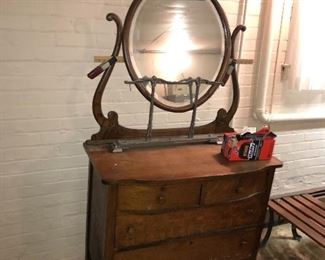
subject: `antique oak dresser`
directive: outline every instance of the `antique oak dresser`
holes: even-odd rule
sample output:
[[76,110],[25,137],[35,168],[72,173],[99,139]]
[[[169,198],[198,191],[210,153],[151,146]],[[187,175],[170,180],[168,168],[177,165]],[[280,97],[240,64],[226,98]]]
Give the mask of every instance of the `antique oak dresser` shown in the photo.
[[200,144],[158,148],[147,148],[116,154],[110,152],[103,146],[85,145],[94,170],[91,178],[89,242],[89,253],[92,259],[106,259],[127,260],[131,259],[148,260],[155,259],[159,260],[240,259],[255,259],[258,247],[274,172],[281,164],[279,160],[229,163],[220,155],[220,147],[215,145]]
[[[86,260],[206,260],[229,259],[255,259],[257,253],[275,169],[283,165],[276,158],[266,161],[229,162],[221,154],[217,140],[226,132],[234,131],[230,124],[239,105],[239,86],[237,78],[237,60],[234,53],[234,44],[238,33],[245,30],[245,26],[238,25],[231,34],[225,13],[217,0],[186,1],[182,0],[133,0],[123,24],[117,14],[109,13],[106,19],[115,23],[117,29],[115,45],[111,56],[87,75],[92,79],[103,73],[94,95],[92,107],[94,116],[101,130],[83,144],[89,159],[89,172],[86,247]],[[128,128],[120,124],[117,112],[112,111],[105,115],[102,106],[103,93],[117,62],[122,60],[126,64],[131,80],[124,82],[137,89],[148,103],[148,122],[146,128]],[[216,93],[219,87],[230,87],[232,96],[230,104],[219,106],[214,120],[197,126],[197,113],[202,105]],[[172,113],[192,113],[189,127],[153,129],[154,107]],[[214,104],[218,108],[216,102],[210,101],[210,108]],[[118,56],[123,46],[123,57]],[[225,86],[230,78],[232,84]]]

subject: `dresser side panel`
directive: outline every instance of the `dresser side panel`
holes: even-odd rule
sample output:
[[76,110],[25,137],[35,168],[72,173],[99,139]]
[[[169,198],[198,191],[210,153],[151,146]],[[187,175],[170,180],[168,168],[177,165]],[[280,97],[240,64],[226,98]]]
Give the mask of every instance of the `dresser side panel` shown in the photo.
[[[271,168],[267,170],[267,182],[266,186],[267,186],[263,203],[262,211],[263,213],[261,216],[260,222],[264,222],[265,220],[268,204],[272,187],[274,177],[275,169],[276,168]],[[254,250],[253,255],[256,258],[260,245],[260,243],[257,243]],[[260,238],[262,234],[263,226],[259,228],[259,236]]]
[[107,209],[108,191],[108,187],[102,183],[96,170],[92,175],[91,204],[89,235],[89,244],[90,256],[92,260],[99,259],[99,260],[104,259],[106,239],[107,219]]

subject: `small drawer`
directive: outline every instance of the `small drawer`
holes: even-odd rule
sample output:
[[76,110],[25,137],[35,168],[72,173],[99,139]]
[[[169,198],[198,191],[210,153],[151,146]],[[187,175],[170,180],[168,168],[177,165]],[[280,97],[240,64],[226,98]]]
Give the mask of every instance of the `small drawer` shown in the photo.
[[214,181],[209,182],[204,185],[203,192],[203,203],[206,205],[211,205],[223,202],[241,199],[251,196],[258,193],[262,193],[266,191],[267,185],[267,172],[259,172],[257,173],[244,174],[238,175],[221,177]]
[[173,209],[190,207],[194,207],[198,206],[200,201],[201,185],[200,183],[181,183],[179,184],[157,185],[144,185],[140,184],[120,185],[118,193],[118,209],[122,211],[149,211],[169,209]]

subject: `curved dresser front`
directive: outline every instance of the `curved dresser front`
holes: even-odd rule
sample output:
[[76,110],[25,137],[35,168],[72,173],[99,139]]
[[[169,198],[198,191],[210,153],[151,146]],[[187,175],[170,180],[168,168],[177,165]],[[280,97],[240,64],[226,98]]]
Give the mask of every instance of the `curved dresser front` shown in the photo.
[[228,162],[220,153],[220,146],[210,144],[198,145],[187,145],[159,148],[151,148],[131,150],[121,153],[111,153],[105,145],[95,145],[85,144],[85,148],[90,160],[87,231],[86,258],[94,260],[204,260],[231,259],[255,259],[258,248],[275,169],[283,165],[275,158],[269,161]]

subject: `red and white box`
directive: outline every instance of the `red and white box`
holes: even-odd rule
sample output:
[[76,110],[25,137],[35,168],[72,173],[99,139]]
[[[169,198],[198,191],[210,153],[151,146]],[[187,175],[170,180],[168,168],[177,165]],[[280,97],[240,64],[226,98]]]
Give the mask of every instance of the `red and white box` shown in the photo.
[[270,131],[266,126],[255,133],[248,133],[240,134],[236,132],[225,133],[221,151],[224,156],[230,161],[235,161],[258,160],[269,160],[272,156],[275,143],[275,139],[276,135]]

